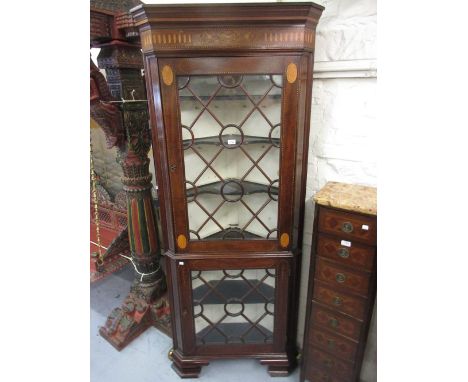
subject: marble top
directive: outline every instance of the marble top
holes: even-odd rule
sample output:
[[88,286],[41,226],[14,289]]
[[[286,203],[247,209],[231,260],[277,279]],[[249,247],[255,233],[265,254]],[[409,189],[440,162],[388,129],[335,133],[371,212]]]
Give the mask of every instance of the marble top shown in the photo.
[[377,189],[373,187],[336,182],[328,182],[322,189],[315,194],[314,199],[317,204],[324,206],[328,206],[342,209],[350,211],[373,215],[377,215]]

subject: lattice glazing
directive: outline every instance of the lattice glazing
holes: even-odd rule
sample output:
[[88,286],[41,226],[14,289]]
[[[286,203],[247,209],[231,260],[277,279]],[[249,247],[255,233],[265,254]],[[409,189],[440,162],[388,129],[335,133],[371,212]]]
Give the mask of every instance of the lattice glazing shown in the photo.
[[278,194],[279,186],[282,84],[283,79],[281,75],[262,75],[178,76],[180,112],[185,166],[185,181],[188,206],[190,240],[249,239],[276,239],[278,214]]
[[200,345],[219,344],[264,344],[273,342],[276,274],[275,268],[270,269],[252,269],[195,271],[191,271],[192,285],[193,309],[196,338],[196,343]]

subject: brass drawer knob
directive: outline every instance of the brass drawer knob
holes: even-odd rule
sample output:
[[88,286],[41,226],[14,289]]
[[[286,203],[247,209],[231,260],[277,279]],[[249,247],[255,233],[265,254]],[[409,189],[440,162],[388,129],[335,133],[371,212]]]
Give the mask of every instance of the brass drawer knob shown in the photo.
[[325,359],[323,362],[324,366],[328,368],[332,368],[334,365],[334,364],[333,360],[329,359]]
[[335,298],[334,296],[333,303],[334,305],[339,306],[343,303],[343,299],[340,297],[336,296]]
[[342,225],[342,231],[346,233],[350,233],[353,232],[354,228],[352,223],[350,222],[344,222]]
[[336,281],[339,283],[344,283],[346,281],[346,277],[345,275],[341,273],[337,273],[335,277]]
[[329,320],[329,324],[334,328],[337,328],[339,326],[339,322],[336,318],[332,318]]
[[346,248],[340,248],[338,251],[338,256],[344,259],[348,258],[349,256],[349,250]]

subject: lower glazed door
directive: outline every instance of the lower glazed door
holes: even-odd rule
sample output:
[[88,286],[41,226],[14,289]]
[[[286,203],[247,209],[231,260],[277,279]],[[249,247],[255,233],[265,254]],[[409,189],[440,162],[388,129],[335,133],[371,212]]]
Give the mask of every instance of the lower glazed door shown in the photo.
[[268,353],[285,352],[285,338],[286,322],[289,261],[285,259],[238,259],[222,260],[214,259],[184,260],[182,267],[179,260],[178,270],[185,289],[181,294],[181,304],[187,313],[182,324],[184,343],[184,354],[213,356],[246,355],[253,356]]

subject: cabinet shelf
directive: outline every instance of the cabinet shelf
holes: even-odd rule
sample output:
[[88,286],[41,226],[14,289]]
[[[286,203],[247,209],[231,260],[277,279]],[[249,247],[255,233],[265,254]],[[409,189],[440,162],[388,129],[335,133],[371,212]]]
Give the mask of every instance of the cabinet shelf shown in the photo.
[[[215,101],[223,101],[227,102],[238,101],[247,101],[253,106],[250,102],[245,94],[219,95],[219,94],[215,96]],[[180,94],[178,98],[182,101],[194,101],[198,102],[197,97],[203,101],[207,101],[211,99],[212,95],[196,95],[198,96]],[[281,94],[270,94],[265,97],[265,99],[277,100],[281,100]],[[250,94],[251,98],[258,99],[264,96],[263,94]]]
[[241,228],[229,228],[222,231],[217,232],[202,239],[203,240],[230,240],[261,239],[265,239],[265,237],[260,236],[245,230],[241,232]]
[[[183,147],[189,148],[192,145],[210,145],[221,146],[220,136],[207,136],[193,139],[193,144],[191,139],[187,139],[183,140]],[[244,135],[243,140],[243,145],[262,144],[272,144],[276,147],[279,147],[280,143],[280,138],[273,138],[257,136]],[[238,147],[238,143],[242,138],[240,134],[222,135],[222,139],[225,146],[229,146],[229,141],[235,140],[237,145],[232,147],[234,148]]]
[[[215,326],[218,329],[226,335],[224,336],[217,330],[210,327],[206,327],[196,334],[198,341],[208,344],[223,344],[227,342],[227,338],[229,339],[229,343],[252,343],[256,344],[261,343],[271,343],[273,339],[273,333],[262,325],[258,324],[251,329],[252,325],[249,323],[221,323]],[[241,336],[248,331],[247,335]]]
[[[243,189],[243,195],[249,195],[257,193],[268,193],[277,196],[278,194],[278,187],[263,184],[249,181],[243,181],[233,178],[228,178],[224,183],[220,181],[206,184],[196,187],[196,194],[198,195],[202,194],[227,195],[241,195]],[[186,197],[191,198],[195,196],[195,188],[191,187],[186,190]],[[193,200],[188,200],[189,202]]]
[[[248,280],[250,284],[243,280],[213,280],[208,282],[209,286],[205,283],[193,289],[193,297],[194,303],[198,303],[202,297],[212,288],[216,288],[219,293],[224,296],[241,300],[246,293],[252,290],[251,284],[256,286],[258,284],[258,280]],[[247,297],[242,300],[245,304],[273,302],[275,290],[272,286],[261,282],[258,287],[250,293]],[[210,304],[223,304],[227,301],[216,293],[210,293],[202,302],[203,305]]]

